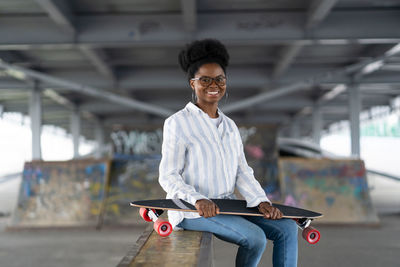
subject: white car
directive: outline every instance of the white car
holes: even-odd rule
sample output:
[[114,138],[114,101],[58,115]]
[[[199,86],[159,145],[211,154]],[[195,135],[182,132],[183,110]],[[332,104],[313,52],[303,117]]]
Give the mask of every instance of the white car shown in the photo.
[[[305,141],[292,138],[278,138],[277,143],[280,156],[303,157],[308,158],[332,158],[339,159],[344,157],[336,155],[332,153],[322,149],[317,145],[313,143]],[[348,158],[350,157],[345,157]]]

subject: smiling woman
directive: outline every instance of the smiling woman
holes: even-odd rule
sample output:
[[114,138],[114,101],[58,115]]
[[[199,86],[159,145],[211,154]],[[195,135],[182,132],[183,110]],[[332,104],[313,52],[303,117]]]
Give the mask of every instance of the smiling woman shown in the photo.
[[[242,140],[238,128],[235,123],[218,108],[218,104],[227,92],[227,79],[226,70],[229,60],[229,55],[224,45],[217,40],[206,39],[189,43],[179,54],[179,62],[182,68],[187,74],[188,83],[193,91],[193,103],[188,103],[185,107],[165,120],[163,132],[162,155],[159,170],[159,182],[166,192],[169,199],[180,198],[194,205],[199,213],[191,213],[175,211],[168,212],[170,222],[174,228],[211,232],[221,239],[239,245],[236,261],[236,266],[257,266],[265,249],[267,238],[274,241],[274,254],[273,258],[274,266],[297,266],[297,226],[293,220],[282,219],[282,213],[272,205],[261,186],[255,178],[253,170],[248,166],[244,153]],[[235,199],[235,187],[246,200],[247,207],[256,207],[266,217],[251,218],[229,215],[219,215],[219,208],[211,199]]]
[[218,103],[225,94],[226,90],[226,69],[229,63],[229,55],[224,45],[218,41],[213,39],[204,39],[206,40],[196,41],[187,45],[185,50],[184,48],[179,55],[179,62],[182,69],[186,72],[189,83],[193,91],[193,102],[213,119],[218,117],[217,111]]
[[196,105],[200,107],[204,111],[212,118],[218,117],[217,110],[218,101],[223,97],[226,91],[226,78],[223,70],[218,64],[214,63],[206,63],[200,67],[195,75],[195,78],[190,79],[190,84],[195,93],[197,97]]

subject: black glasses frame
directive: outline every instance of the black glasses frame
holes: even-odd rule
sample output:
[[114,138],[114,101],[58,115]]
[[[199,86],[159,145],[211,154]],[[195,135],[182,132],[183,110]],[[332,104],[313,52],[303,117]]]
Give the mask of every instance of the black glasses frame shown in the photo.
[[[224,76],[221,75],[214,78],[206,76],[195,78],[190,79],[194,81],[196,80],[200,80],[198,81],[202,84],[201,85],[206,87],[211,85],[214,81],[218,86],[225,86],[227,78]],[[209,80],[206,80],[207,79]]]

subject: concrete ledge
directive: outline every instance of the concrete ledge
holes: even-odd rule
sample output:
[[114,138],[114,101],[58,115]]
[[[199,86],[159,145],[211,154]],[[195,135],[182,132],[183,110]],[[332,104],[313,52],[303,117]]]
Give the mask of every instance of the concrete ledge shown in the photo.
[[177,266],[184,267],[188,266],[207,267],[212,266],[212,255],[213,251],[212,240],[212,234],[207,232],[187,231],[174,231],[167,237],[162,237],[153,231],[152,225],[147,227],[137,241],[116,267],[141,266]]

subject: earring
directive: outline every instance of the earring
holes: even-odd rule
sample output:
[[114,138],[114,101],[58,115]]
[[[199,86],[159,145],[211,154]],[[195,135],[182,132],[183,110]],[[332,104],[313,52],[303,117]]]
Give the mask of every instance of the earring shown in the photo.
[[194,90],[192,90],[192,101],[195,105],[197,101],[197,97],[195,93],[194,94]]
[[225,103],[226,103],[229,95],[227,91],[225,94]]

